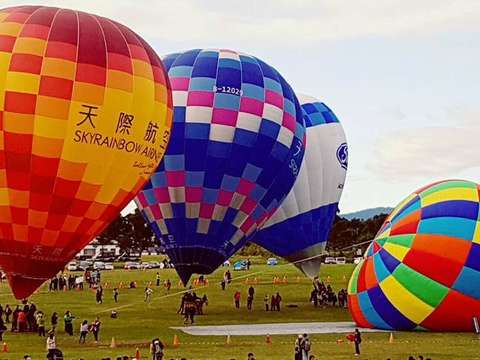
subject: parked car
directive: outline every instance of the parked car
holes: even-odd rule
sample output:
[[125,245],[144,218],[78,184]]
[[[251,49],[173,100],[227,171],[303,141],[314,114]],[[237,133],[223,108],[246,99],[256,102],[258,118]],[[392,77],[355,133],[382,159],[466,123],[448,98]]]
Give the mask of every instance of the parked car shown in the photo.
[[336,257],[335,259],[335,263],[338,264],[346,264],[346,258],[344,257]]
[[78,270],[84,271],[93,267],[93,262],[89,260],[82,260],[84,261],[80,261],[78,265]]
[[325,264],[335,264],[336,262],[334,257],[326,257],[324,261]]
[[114,267],[112,263],[104,263],[104,270],[114,270]]
[[278,260],[275,258],[268,258],[267,261],[267,265],[272,266],[276,265],[278,264]]
[[141,269],[141,264],[137,262],[126,262],[124,266],[124,269],[132,270],[133,269]]
[[363,257],[355,257],[353,261],[353,263],[358,265],[363,259]]
[[96,270],[105,270],[105,263],[104,263],[100,261],[95,261],[93,264],[93,269]]
[[245,260],[238,260],[240,261],[236,261],[233,266],[233,270],[236,271],[247,270],[247,261]]
[[67,270],[70,271],[75,271],[79,270],[79,268],[76,262],[70,262],[66,267]]

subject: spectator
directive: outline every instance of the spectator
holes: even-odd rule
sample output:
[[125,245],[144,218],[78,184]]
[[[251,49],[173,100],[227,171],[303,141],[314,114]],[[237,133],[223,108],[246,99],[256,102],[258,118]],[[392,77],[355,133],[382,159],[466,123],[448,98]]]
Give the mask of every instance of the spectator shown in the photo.
[[21,332],[25,332],[27,328],[26,316],[24,311],[22,310],[21,309],[18,313],[18,320],[17,318],[18,326],[18,331]]
[[235,308],[240,308],[240,303],[241,295],[239,291],[237,290],[234,294],[234,298]]
[[150,352],[152,355],[152,360],[162,360],[164,355],[163,353],[164,345],[160,340],[159,338],[155,338],[157,339],[153,339],[151,344],[150,347]]
[[51,330],[54,331],[55,331],[58,323],[58,317],[57,312],[53,312],[52,316],[51,317]]
[[0,317],[0,341],[3,341],[3,334],[7,329],[5,325],[2,317]]
[[73,320],[76,318],[69,312],[71,311],[66,311],[65,315],[64,316],[64,329],[65,331],[69,336],[73,336]]
[[270,307],[270,311],[275,311],[276,309],[276,298],[274,294],[272,294],[271,298]]
[[356,328],[354,334],[355,353],[355,357],[356,356],[360,355],[360,345],[362,341],[360,332],[359,332],[358,328]]
[[303,339],[302,335],[298,335],[298,337],[295,342],[294,349],[294,360],[302,360],[302,343]]
[[144,291],[145,298],[144,301],[146,302],[150,302],[151,296],[153,292],[153,290],[148,286],[147,286]]
[[308,360],[309,356],[309,353],[311,349],[311,343],[307,333],[303,334],[301,346],[302,352],[302,360]]
[[280,311],[280,306],[282,299],[282,298],[279,293],[278,291],[276,294],[275,300],[276,310],[276,311]]
[[20,310],[18,304],[12,314],[12,325],[11,330],[12,328],[11,332],[18,331],[18,317]]
[[79,343],[85,343],[89,328],[87,319],[86,321],[85,319],[81,324],[80,329],[80,334]]
[[4,311],[5,313],[5,321],[6,323],[10,323],[10,317],[12,313],[12,311],[9,305],[7,304]]
[[96,292],[96,300],[97,304],[102,304],[103,302],[103,290],[102,286],[98,286]]
[[264,301],[265,311],[269,311],[269,296],[267,293],[264,298]]
[[97,343],[99,338],[99,334],[101,323],[98,316],[96,318],[92,324],[91,325],[91,330],[93,334],[95,342]]
[[46,348],[48,352],[47,355],[47,359],[53,359],[55,355],[55,353],[57,349],[56,345],[56,341],[55,336],[53,331],[50,331],[46,342]]
[[41,336],[45,337],[46,333],[45,330],[45,317],[43,312],[42,311],[38,311],[36,315],[36,322],[38,331],[38,335]]

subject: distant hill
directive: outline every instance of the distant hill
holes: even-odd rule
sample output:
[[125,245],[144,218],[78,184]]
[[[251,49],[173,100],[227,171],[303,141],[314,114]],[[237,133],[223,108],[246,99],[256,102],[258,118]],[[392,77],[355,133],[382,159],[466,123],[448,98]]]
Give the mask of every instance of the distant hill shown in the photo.
[[341,214],[340,217],[347,218],[345,219],[351,220],[355,218],[358,219],[364,220],[372,218],[377,215],[382,214],[390,214],[390,213],[393,209],[394,208],[386,207],[378,207],[374,208],[366,209],[346,214]]

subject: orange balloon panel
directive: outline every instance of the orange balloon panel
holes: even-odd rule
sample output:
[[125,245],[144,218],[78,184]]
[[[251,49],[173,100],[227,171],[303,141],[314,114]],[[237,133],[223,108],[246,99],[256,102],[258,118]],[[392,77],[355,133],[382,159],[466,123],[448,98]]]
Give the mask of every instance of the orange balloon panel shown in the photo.
[[27,297],[44,281],[56,273],[102,230],[137,193],[160,162],[169,139],[172,117],[172,102],[169,82],[160,59],[146,42],[128,28],[108,19],[81,12],[48,7],[21,6],[0,10],[0,265],[7,273],[13,292],[17,298]]

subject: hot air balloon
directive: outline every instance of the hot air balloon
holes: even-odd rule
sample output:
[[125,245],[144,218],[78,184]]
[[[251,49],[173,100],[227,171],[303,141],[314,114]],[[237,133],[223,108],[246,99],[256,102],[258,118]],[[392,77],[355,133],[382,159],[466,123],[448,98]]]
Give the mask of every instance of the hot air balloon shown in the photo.
[[416,191],[399,204],[387,218],[373,241],[367,250],[364,259],[355,269],[348,285],[348,296],[349,308],[352,316],[359,326],[384,329],[451,331],[473,331],[473,317],[480,315],[480,221],[479,213],[480,201],[480,185],[469,181],[449,180],[432,184]]
[[303,156],[304,127],[301,109],[293,90],[275,69],[255,57],[228,50],[197,50],[167,56],[163,59],[167,68],[173,91],[174,121],[171,140],[165,158],[143,190],[135,200],[137,205],[163,244],[183,282],[187,283],[192,273],[209,274],[246,243],[246,239],[272,214],[290,190],[298,173]]
[[54,275],[103,229],[137,193],[160,162],[168,142],[172,118],[172,105],[170,85],[161,61],[148,44],[129,29],[108,19],[77,11],[37,6],[20,6],[0,10],[0,265],[7,275],[14,295],[18,298],[27,297],[44,281]]
[[344,131],[337,117],[327,105],[311,97],[299,96],[304,115],[306,127],[306,144],[305,157],[295,184],[285,200],[275,213],[255,235],[253,241],[272,252],[292,262],[310,278],[318,276],[321,260],[319,255],[323,254],[337,211],[345,180],[348,160],[348,150]]

